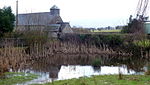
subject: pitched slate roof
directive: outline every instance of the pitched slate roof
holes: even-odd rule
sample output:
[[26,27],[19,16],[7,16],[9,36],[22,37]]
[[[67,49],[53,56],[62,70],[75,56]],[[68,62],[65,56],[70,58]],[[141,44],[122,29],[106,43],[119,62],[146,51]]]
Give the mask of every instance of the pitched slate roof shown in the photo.
[[64,29],[65,27],[66,29],[67,24],[69,28],[71,28],[70,24],[68,22],[64,22],[62,23],[58,23],[61,24],[59,31]]
[[41,13],[35,13],[21,14],[18,15],[18,25],[45,25],[56,24],[58,22],[63,22],[60,16],[54,16],[49,13],[51,12],[43,12]]

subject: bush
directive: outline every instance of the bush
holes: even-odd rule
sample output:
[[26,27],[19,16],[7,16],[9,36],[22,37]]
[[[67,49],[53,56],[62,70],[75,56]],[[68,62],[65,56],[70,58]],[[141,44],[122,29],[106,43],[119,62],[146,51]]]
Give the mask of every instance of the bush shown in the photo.
[[140,41],[135,41],[134,44],[139,47],[144,48],[150,48],[150,40],[142,40]]
[[123,44],[123,40],[121,36],[122,35],[106,35],[106,37],[104,37],[104,42],[107,42],[105,43],[112,47],[121,46]]
[[78,44],[85,44],[89,46],[94,45],[97,47],[99,47],[103,45],[108,45],[110,47],[114,48],[122,46],[123,43],[125,38],[124,39],[122,35],[111,34],[107,35],[90,34],[76,34],[68,35],[68,34],[64,36],[63,35],[62,40],[65,41]]
[[21,38],[23,35],[23,33],[19,32],[7,32],[9,33],[4,33],[3,39],[4,38]]
[[47,34],[43,32],[37,31],[30,31],[25,33],[24,33],[22,37],[24,40],[25,38],[26,43],[29,45],[33,45],[34,43],[38,44],[42,44],[41,45],[47,42],[48,38]]
[[92,61],[92,65],[93,67],[97,67],[101,65],[101,60],[100,59],[96,59]]

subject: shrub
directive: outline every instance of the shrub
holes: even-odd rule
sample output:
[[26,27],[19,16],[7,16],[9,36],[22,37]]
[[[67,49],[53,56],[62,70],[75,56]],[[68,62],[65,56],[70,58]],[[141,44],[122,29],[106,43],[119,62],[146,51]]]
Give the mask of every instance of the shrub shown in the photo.
[[92,66],[97,67],[101,65],[101,60],[100,59],[96,59],[92,61]]
[[29,45],[33,45],[34,43],[39,44],[43,44],[47,42],[48,38],[47,34],[43,32],[37,31],[31,31],[24,33],[22,37],[24,40],[25,38],[26,43]]
[[150,40],[142,40],[140,41],[135,41],[134,44],[139,47],[146,48],[150,48]]
[[5,33],[3,37],[4,38],[20,38],[24,35],[20,32],[7,32],[9,33]]

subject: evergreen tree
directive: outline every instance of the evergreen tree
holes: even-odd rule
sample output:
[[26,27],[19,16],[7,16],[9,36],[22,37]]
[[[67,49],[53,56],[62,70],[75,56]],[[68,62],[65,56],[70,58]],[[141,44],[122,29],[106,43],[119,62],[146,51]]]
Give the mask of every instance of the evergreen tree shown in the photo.
[[2,9],[0,9],[0,35],[1,37],[4,33],[8,32],[12,32],[14,28],[15,15],[12,13],[11,7],[5,7]]

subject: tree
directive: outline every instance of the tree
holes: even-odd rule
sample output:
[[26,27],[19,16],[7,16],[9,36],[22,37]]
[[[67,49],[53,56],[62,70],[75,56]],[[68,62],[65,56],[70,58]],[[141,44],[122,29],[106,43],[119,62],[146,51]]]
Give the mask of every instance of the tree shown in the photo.
[[131,21],[132,22],[128,24],[129,29],[130,27],[129,32],[132,33],[142,33],[143,35],[144,31],[144,22],[140,20],[134,19]]
[[[140,34],[144,34],[145,33],[144,30],[144,20],[146,20],[141,17],[138,19],[139,18],[134,18],[132,19],[133,16],[131,14],[129,18],[129,22],[126,27],[125,25],[122,30],[123,33],[127,33]],[[147,19],[147,18],[146,17],[146,19]]]
[[11,7],[5,7],[2,9],[0,9],[0,35],[1,37],[4,33],[8,32],[12,32],[14,28],[15,15],[12,13]]

